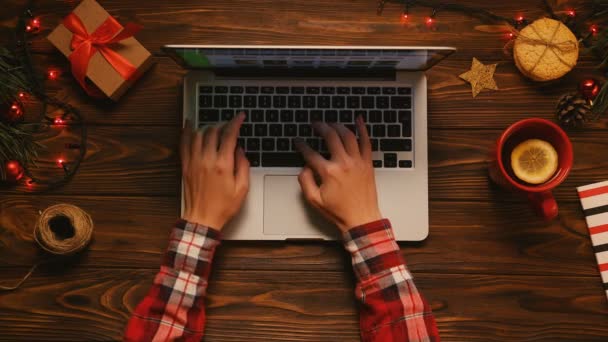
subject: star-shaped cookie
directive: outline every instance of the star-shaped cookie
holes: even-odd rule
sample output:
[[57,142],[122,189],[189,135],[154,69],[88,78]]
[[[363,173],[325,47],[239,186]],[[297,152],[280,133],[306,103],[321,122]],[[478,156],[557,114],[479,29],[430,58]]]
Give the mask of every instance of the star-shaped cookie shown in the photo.
[[498,88],[493,78],[493,77],[497,64],[493,64],[485,65],[475,58],[473,58],[472,63],[471,69],[468,71],[458,76],[466,81],[470,83],[472,88],[472,96],[475,97],[485,88],[488,89],[498,90]]

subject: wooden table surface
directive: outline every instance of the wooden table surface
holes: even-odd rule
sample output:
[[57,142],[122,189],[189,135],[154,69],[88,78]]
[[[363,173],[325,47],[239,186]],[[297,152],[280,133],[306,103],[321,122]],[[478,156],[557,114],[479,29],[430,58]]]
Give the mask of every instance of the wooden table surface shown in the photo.
[[[576,157],[570,177],[555,191],[562,215],[553,222],[545,223],[535,217],[520,198],[501,191],[488,182],[486,165],[489,146],[504,128],[519,119],[534,117],[553,119],[555,103],[562,94],[574,91],[581,80],[598,74],[593,57],[582,55],[575,70],[556,82],[536,83],[525,79],[503,52],[504,39],[493,28],[462,14],[440,12],[436,31],[428,31],[421,18],[429,14],[429,9],[413,9],[413,23],[405,28],[399,22],[400,6],[388,3],[384,16],[375,16],[375,0],[247,0],[233,1],[211,0],[104,0],[100,3],[121,21],[136,20],[146,27],[136,36],[155,56],[156,65],[116,104],[101,103],[86,96],[67,71],[51,86],[51,92],[80,108],[89,124],[88,154],[76,178],[66,186],[46,194],[31,194],[23,187],[0,191],[0,280],[17,281],[35,261],[46,260],[33,243],[32,232],[38,211],[58,202],[74,203],[88,211],[95,221],[95,240],[88,251],[67,263],[43,266],[17,291],[0,293],[0,340],[56,341],[79,340],[119,340],[131,311],[149,288],[179,209],[179,160],[176,152],[181,114],[181,83],[185,72],[159,50],[164,43],[219,44],[427,45],[454,45],[460,50],[428,73],[429,104],[430,236],[425,242],[400,244],[419,288],[432,305],[444,341],[473,341],[608,340],[608,303],[601,283],[575,187],[608,179],[608,118],[589,124],[584,130],[569,131]],[[350,264],[339,243],[224,242],[216,257],[209,291],[206,341],[357,341],[359,335]],[[69,70],[68,62],[43,37],[78,2],[43,0],[34,8],[45,28],[32,42],[36,63],[43,71],[49,66]],[[473,56],[485,63],[499,63],[495,77],[500,90],[482,93],[473,100],[470,87],[457,77],[469,68]],[[470,0],[463,3],[487,8],[506,17],[521,13],[530,19],[543,16],[541,1],[494,1]],[[54,148],[76,137],[70,130],[55,130],[42,139],[49,146],[39,165],[46,176],[58,172],[53,160],[65,150]],[[24,1],[1,1],[0,36],[6,38]],[[570,4],[581,14],[590,8],[588,1]]]

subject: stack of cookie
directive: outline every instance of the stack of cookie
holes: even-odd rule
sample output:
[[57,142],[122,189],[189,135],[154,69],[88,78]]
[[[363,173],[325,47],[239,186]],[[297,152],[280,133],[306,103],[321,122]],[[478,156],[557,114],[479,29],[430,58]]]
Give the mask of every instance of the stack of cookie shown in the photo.
[[524,75],[536,81],[547,81],[560,78],[574,68],[577,62],[579,51],[578,42],[572,31],[561,22],[556,20],[546,18],[542,18],[523,28],[518,34],[513,47],[513,55],[516,65]]

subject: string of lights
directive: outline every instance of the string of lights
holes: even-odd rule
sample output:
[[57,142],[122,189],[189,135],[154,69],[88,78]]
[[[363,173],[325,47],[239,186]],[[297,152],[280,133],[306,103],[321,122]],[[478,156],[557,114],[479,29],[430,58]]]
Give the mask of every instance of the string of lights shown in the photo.
[[[64,148],[70,150],[79,150],[76,159],[68,160],[62,154],[56,157],[56,165],[64,170],[62,177],[48,179],[34,176],[29,165],[20,166],[18,162],[9,160],[6,165],[6,171],[21,172],[17,180],[22,180],[29,190],[37,192],[47,191],[63,185],[73,178],[86,154],[86,146],[87,132],[83,118],[78,109],[67,103],[47,94],[43,80],[33,66],[30,49],[29,38],[42,30],[42,23],[40,18],[33,16],[31,8],[34,1],[30,0],[18,20],[14,33],[14,52],[18,59],[27,79],[27,89],[23,89],[18,92],[15,100],[10,107],[12,114],[19,117],[24,115],[24,102],[29,100],[31,95],[41,103],[41,112],[36,123],[22,124],[32,129],[31,134],[40,133],[48,129],[75,129],[80,130],[80,141],[65,143]],[[45,78],[49,81],[57,81],[61,75],[61,70],[54,68],[49,68],[46,72]],[[48,112],[51,107],[59,109],[53,113],[61,113],[52,117]]]

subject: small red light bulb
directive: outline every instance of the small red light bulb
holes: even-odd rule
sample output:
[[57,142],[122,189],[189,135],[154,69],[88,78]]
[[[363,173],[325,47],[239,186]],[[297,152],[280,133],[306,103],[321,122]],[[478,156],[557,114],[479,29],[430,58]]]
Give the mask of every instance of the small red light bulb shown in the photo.
[[28,188],[29,188],[33,187],[34,183],[35,183],[33,179],[29,178],[31,179],[27,179],[25,183]]
[[518,15],[520,16],[517,16],[516,21],[521,22],[525,21],[524,20],[524,17],[522,15]]
[[434,20],[432,17],[428,17],[426,20],[427,25],[429,25],[433,24]]
[[36,26],[39,27],[41,23],[39,18],[33,18],[31,24],[32,22],[32,25],[36,27]]
[[19,91],[18,96],[20,99],[24,99],[26,97],[26,93],[24,92],[20,92]]
[[48,79],[52,80],[56,80],[58,78],[59,74],[59,72],[55,70],[52,69],[47,72]]
[[65,165],[63,165],[65,162],[65,160],[61,158],[57,159],[57,164],[59,167],[63,167]]
[[597,34],[598,30],[598,29],[597,25],[594,24],[590,26],[590,31],[593,35]]
[[568,9],[566,13],[568,17],[575,17],[576,15],[575,11],[571,9],[569,11]]
[[58,117],[54,119],[53,123],[56,125],[62,125],[66,122],[64,120],[59,117]]

